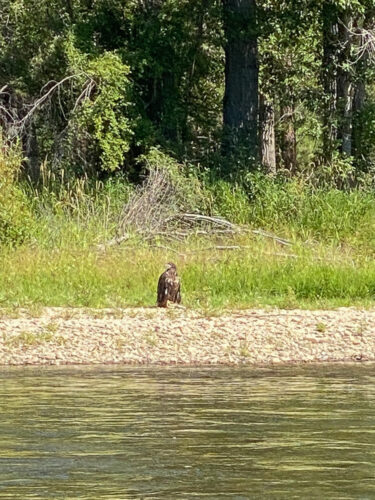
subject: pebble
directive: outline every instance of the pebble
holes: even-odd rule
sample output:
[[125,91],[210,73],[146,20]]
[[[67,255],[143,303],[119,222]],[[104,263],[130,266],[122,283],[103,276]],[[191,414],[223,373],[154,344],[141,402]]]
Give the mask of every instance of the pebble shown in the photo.
[[[165,310],[154,308],[136,308],[123,309],[119,320],[119,310],[71,310],[60,308],[46,308],[38,318],[32,318],[29,313],[20,310],[18,318],[5,318],[0,321],[0,365],[24,365],[97,363],[199,365],[225,364],[234,365],[252,364],[256,365],[304,362],[354,361],[375,360],[375,310],[361,310],[352,308],[324,311],[263,309],[226,312],[219,317],[203,317],[196,311],[175,309],[172,316]],[[326,326],[325,332],[318,332],[315,326],[320,323]],[[48,332],[49,323],[56,325],[56,332]],[[358,334],[358,324],[367,325]]]

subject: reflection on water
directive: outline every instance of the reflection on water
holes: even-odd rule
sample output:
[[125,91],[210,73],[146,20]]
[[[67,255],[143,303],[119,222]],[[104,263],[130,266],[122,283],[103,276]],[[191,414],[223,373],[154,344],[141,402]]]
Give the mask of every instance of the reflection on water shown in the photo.
[[375,498],[375,374],[373,365],[297,367],[269,369],[83,368],[8,369],[0,372],[0,498],[34,499],[77,498],[81,499],[198,498],[216,499],[225,498],[326,499]]

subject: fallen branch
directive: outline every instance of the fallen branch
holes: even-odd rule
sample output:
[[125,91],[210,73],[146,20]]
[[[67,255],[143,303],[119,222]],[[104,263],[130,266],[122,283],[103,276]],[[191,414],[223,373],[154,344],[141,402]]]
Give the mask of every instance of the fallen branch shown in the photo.
[[184,220],[190,222],[206,222],[214,225],[223,226],[231,229],[235,232],[239,232],[240,227],[219,216],[213,217],[215,216],[208,216],[200,214],[185,213],[181,214],[176,214],[169,217],[164,221],[167,223],[174,220]]
[[265,231],[261,229],[256,229],[258,230],[252,230],[252,233],[263,237],[270,238],[274,240],[283,245],[288,246],[292,246],[293,243],[290,241],[283,238],[278,237],[278,236],[271,233]]
[[104,243],[100,244],[97,245],[97,249],[101,251],[105,251],[107,247],[111,247],[112,246],[121,244],[124,241],[128,240],[131,237],[127,234],[124,235],[120,237],[116,237]]
[[[187,252],[187,254],[190,254],[202,252],[214,250],[224,251],[231,250],[243,250],[245,249],[254,250],[254,248],[250,246],[236,245],[216,245],[218,246],[213,246]],[[298,258],[298,255],[294,254],[290,254],[278,252],[262,252],[262,254],[273,256],[289,258]]]
[[162,245],[158,245],[154,244],[156,245],[151,245],[152,248],[155,248],[169,251],[174,253],[182,257],[186,257],[186,254],[180,252],[168,246]]

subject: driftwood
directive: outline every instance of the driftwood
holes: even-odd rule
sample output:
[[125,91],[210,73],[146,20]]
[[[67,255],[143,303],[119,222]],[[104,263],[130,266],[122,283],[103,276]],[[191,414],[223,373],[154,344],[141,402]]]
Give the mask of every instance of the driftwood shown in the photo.
[[[126,233],[121,236],[116,237],[103,244],[98,245],[98,250],[104,250],[115,245],[119,245],[125,241],[130,241],[136,239],[149,243],[151,247],[172,252],[182,257],[192,254],[208,251],[221,251],[252,250],[254,247],[243,245],[214,245],[200,249],[188,251],[183,253],[169,246],[155,242],[159,238],[166,240],[182,241],[190,236],[197,235],[201,235],[209,237],[213,236],[234,235],[244,233],[251,233],[257,236],[271,239],[284,246],[291,246],[292,242],[266,231],[261,229],[253,230],[233,223],[222,217],[216,216],[209,216],[201,214],[186,213],[182,213],[167,217],[162,224],[153,224],[152,227],[138,228],[132,233]],[[298,256],[294,254],[271,252],[265,252],[265,254],[279,257],[290,258],[297,258]],[[164,227],[164,230],[159,230],[160,225]],[[201,224],[204,224],[205,229],[201,229]],[[170,229],[167,228],[171,225]]]
[[[180,242],[194,236],[203,236],[208,238],[217,237],[232,237],[243,234],[251,234],[272,240],[283,246],[291,246],[292,242],[272,233],[260,229],[252,230],[245,226],[236,224],[218,215],[209,215],[193,212],[189,207],[192,202],[186,199],[186,187],[165,167],[151,169],[143,184],[137,187],[124,207],[118,223],[118,234],[111,240],[98,246],[100,250],[119,244],[125,241],[140,241],[154,247],[162,248],[161,244],[175,241]],[[237,244],[227,246],[219,244],[208,248],[219,250],[239,250],[247,248]]]

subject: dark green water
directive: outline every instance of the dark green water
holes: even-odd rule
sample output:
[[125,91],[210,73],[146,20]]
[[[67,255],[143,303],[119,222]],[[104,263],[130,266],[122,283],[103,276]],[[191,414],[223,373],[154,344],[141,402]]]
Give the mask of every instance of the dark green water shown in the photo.
[[375,367],[371,365],[275,368],[273,369],[115,369],[111,368],[13,369],[0,371],[0,498],[35,499],[138,499],[142,498],[277,499],[375,499]]

